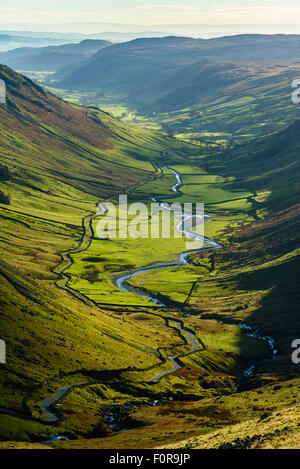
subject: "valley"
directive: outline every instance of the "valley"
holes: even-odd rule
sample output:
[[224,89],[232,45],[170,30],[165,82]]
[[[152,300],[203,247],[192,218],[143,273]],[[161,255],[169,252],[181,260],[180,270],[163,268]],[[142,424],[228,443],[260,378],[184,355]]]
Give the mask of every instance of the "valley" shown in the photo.
[[[297,447],[300,443],[298,433],[300,382],[298,366],[291,361],[291,342],[300,335],[299,302],[299,131],[298,109],[290,101],[290,83],[299,73],[297,59],[298,36],[254,37],[234,37],[205,40],[178,37],[142,39],[114,45],[101,40],[96,43],[42,47],[51,55],[52,70],[44,54],[46,70],[32,65],[40,63],[39,50],[31,50],[32,68],[22,75],[0,64],[0,77],[7,85],[7,101],[0,109],[0,330],[7,347],[7,362],[0,367],[0,448],[88,449],[177,448],[264,448]],[[109,210],[113,203],[118,217],[123,214],[118,203],[120,194],[126,195],[128,204],[141,203],[148,210],[139,217],[139,231],[149,235],[129,237],[120,223],[112,239],[99,235],[99,223],[114,219]],[[163,236],[159,218],[153,222],[152,204],[157,204],[170,221],[173,236]],[[185,216],[170,204],[204,204],[204,214]],[[62,78],[57,47],[67,56],[67,72]],[[4,53],[21,64],[22,51]],[[186,217],[194,220],[193,228],[185,228]],[[129,212],[127,222],[133,224],[136,216]],[[265,64],[263,58],[270,49],[273,54]],[[73,61],[85,64],[73,71]],[[191,247],[194,241],[202,241],[202,247]],[[136,84],[142,75],[145,80],[140,88]],[[243,59],[245,50],[249,55],[247,64]],[[84,69],[88,78],[82,82]],[[160,235],[151,237],[152,230]]]

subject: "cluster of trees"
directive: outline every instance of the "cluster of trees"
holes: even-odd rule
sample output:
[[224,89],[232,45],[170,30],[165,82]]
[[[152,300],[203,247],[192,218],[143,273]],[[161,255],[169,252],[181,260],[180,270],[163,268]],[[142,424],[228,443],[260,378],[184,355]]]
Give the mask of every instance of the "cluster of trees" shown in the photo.
[[10,196],[2,191],[0,191],[0,203],[3,204],[9,205],[10,201]]
[[[8,167],[0,164],[0,181],[6,181],[11,179],[11,175],[9,171]],[[10,201],[10,196],[2,191],[0,189],[0,203],[3,204],[9,205]]]
[[8,167],[0,164],[0,181],[6,181],[11,179],[11,176]]
[[162,123],[161,126],[162,130],[168,135],[166,136],[173,137],[176,133],[175,129],[168,124],[166,123]]

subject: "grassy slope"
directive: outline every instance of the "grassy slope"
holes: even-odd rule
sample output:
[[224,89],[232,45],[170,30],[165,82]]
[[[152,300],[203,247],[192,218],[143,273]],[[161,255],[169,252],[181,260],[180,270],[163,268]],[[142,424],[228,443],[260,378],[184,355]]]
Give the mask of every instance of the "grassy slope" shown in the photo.
[[[146,448],[155,449],[159,448],[198,449],[216,449],[227,443],[232,444],[232,448],[299,448],[299,442],[298,422],[299,418],[299,407],[297,403],[299,396],[299,380],[294,379],[278,385],[274,384],[261,388],[226,396],[194,402],[170,402],[156,407],[138,409],[131,416],[137,420],[144,422],[145,427],[128,430],[125,441],[124,432],[120,432],[102,439],[90,439],[85,441],[84,448],[89,449],[113,449],[117,450],[123,447],[130,448]],[[70,442],[58,442],[51,446],[55,448],[83,448],[81,440]],[[251,442],[250,437],[257,436]]]
[[297,106],[291,102],[292,81],[299,76],[299,67],[295,53],[298,36],[277,36],[241,35],[233,37],[213,39],[205,41],[188,38],[172,38],[138,40],[113,46],[100,52],[90,61],[57,86],[70,90],[80,90],[87,100],[88,92],[99,91],[95,99],[100,99],[105,103],[107,96],[120,104],[119,108],[111,107],[114,113],[124,113],[124,107],[131,111],[130,119],[137,118],[143,124],[143,115],[156,124],[168,125],[180,136],[196,140],[213,133],[224,139],[233,137],[242,140],[275,132],[281,129],[283,125],[290,124],[297,114]]
[[[222,310],[225,316],[228,309],[235,311],[234,316],[245,317],[253,323],[259,324],[263,329],[276,338],[281,358],[271,366],[279,373],[289,373],[296,367],[292,366],[290,357],[292,340],[300,335],[300,325],[297,312],[299,308],[299,296],[297,292],[297,285],[299,273],[299,182],[299,161],[298,157],[299,145],[298,138],[300,129],[298,120],[286,130],[272,137],[266,138],[258,144],[250,144],[227,154],[226,158],[211,160],[207,166],[218,168],[219,172],[225,176],[230,174],[238,177],[243,186],[265,192],[266,199],[263,203],[264,209],[257,212],[258,218],[256,222],[235,233],[226,251],[218,253],[218,259],[222,272],[199,287],[205,297],[201,307],[207,312],[212,308],[214,312]],[[223,284],[230,285],[230,297],[221,293]],[[195,299],[195,308],[199,307],[201,302]]]
[[286,68],[279,66],[272,66],[264,78],[254,72],[252,77],[226,87],[212,94],[208,93],[200,98],[195,100],[189,105],[184,105],[173,112],[157,114],[153,120],[157,123],[162,123],[171,127],[179,136],[188,138],[192,140],[203,140],[213,137],[223,139],[233,138],[239,140],[243,140],[261,136],[281,130],[283,126],[291,124],[298,115],[298,106],[293,103],[291,98],[292,90],[292,82],[299,74],[299,68],[294,66]]
[[[196,143],[225,143],[232,140],[243,141],[271,134],[278,131],[292,123],[298,116],[298,106],[293,103],[291,98],[292,90],[292,81],[299,77],[299,69],[297,65],[287,66],[276,65],[264,68],[249,67],[251,72],[249,76],[225,86],[226,83],[220,85],[220,88],[211,92],[202,88],[193,90],[192,84],[189,91],[182,90],[183,101],[179,100],[180,94],[175,90],[166,106],[168,112],[163,112],[159,105],[153,105],[148,109],[142,109],[136,102],[126,100],[122,93],[116,93],[109,90],[99,93],[84,91],[51,88],[55,93],[67,100],[81,104],[96,103],[103,109],[127,123],[133,123],[142,127],[156,128],[174,132],[181,139],[186,139]],[[35,79],[42,82],[44,77],[32,74]]]
[[[154,172],[150,161],[160,158],[160,153],[167,150],[177,160],[182,145],[151,132],[126,127],[96,109],[76,108],[43,91],[27,79],[5,67],[0,67],[0,75],[7,83],[7,104],[0,107],[0,133],[1,163],[9,167],[11,179],[0,182],[0,189],[12,197],[9,205],[0,204],[1,227],[0,232],[1,261],[0,268],[0,287],[1,295],[0,312],[1,336],[7,343],[7,365],[1,365],[1,408],[5,415],[1,415],[0,433],[2,438],[17,438],[26,440],[42,433],[52,432],[50,428],[34,420],[24,419],[26,408],[23,398],[27,395],[29,408],[35,417],[43,416],[36,403],[51,392],[46,388],[40,388],[44,380],[72,371],[76,374],[67,381],[92,379],[80,375],[79,370],[89,370],[96,373],[100,370],[134,367],[142,368],[161,363],[154,349],[165,343],[165,337],[172,343],[179,339],[155,318],[146,324],[126,324],[118,317],[85,304],[54,286],[55,274],[51,271],[60,261],[59,252],[74,248],[79,244],[82,236],[82,217],[94,212],[97,202],[147,178]],[[73,417],[71,425],[67,420],[62,428],[87,433],[99,422],[98,410],[90,409],[83,418]],[[157,330],[158,336],[149,335],[149,328]],[[54,381],[52,385],[52,393],[56,390]],[[137,335],[141,338],[137,344]]]
[[173,80],[177,73],[185,67],[201,62],[202,60],[223,61],[234,63],[291,63],[298,59],[297,50],[299,42],[299,36],[289,36],[237,35],[237,36],[218,38],[206,40],[181,37],[148,38],[138,39],[128,42],[114,45],[99,52],[70,75],[63,83],[68,88],[97,90],[110,89],[114,92],[122,92],[133,97],[137,94],[142,103],[150,99],[155,99],[155,95],[150,96],[154,88],[158,88]]
[[[55,88],[55,84],[49,80],[50,90],[67,100],[80,104],[97,104],[102,108],[124,122],[154,129],[162,129],[168,133],[176,134],[180,139],[191,141],[195,144],[224,144],[233,141],[243,141],[274,133],[291,124],[298,115],[298,106],[292,102],[292,82],[299,77],[299,64],[259,66],[250,64],[238,67],[230,64],[215,63],[205,64],[201,63],[188,67],[185,73],[181,70],[176,77],[167,79],[165,85],[151,90],[150,97],[156,96],[156,101],[147,105],[142,105],[135,89],[133,98],[128,99],[125,94],[108,88],[98,93],[92,90],[64,89]],[[29,76],[40,82],[45,84],[45,75],[27,71]],[[223,72],[222,66],[233,67]],[[141,94],[146,93],[142,87]]]
[[[130,430],[127,439],[120,433],[101,440],[91,440],[84,445],[90,448],[118,448],[123,445],[128,448],[147,447],[154,448],[161,447],[216,448],[224,444],[234,448],[275,448],[298,447],[298,401],[300,383],[298,366],[291,364],[291,342],[300,335],[298,282],[299,276],[299,215],[297,179],[299,174],[298,149],[299,123],[295,123],[288,130],[255,144],[248,145],[218,158],[203,160],[206,170],[224,177],[235,175],[242,187],[255,190],[259,193],[256,199],[256,222],[242,226],[238,230],[220,225],[219,229],[212,228],[211,234],[222,242],[224,249],[215,254],[215,269],[209,273],[203,268],[198,284],[185,309],[192,315],[184,320],[197,331],[207,347],[206,351],[187,360],[188,366],[186,370],[178,373],[181,379],[190,380],[195,388],[200,381],[215,392],[219,385],[217,378],[225,353],[233,358],[237,350],[240,360],[244,353],[249,357],[250,344],[246,344],[244,335],[237,336],[233,325],[227,325],[228,321],[243,321],[259,327],[260,331],[275,338],[278,358],[260,363],[254,376],[243,385],[239,392],[227,395],[223,387],[222,397],[211,398],[198,402],[176,402],[158,406],[154,409],[139,409],[131,411],[131,417],[145,424],[144,428]],[[198,255],[193,263],[211,267],[206,256]],[[56,447],[82,447],[82,442],[57,443]],[[176,280],[174,271],[171,277],[159,278],[157,282],[183,280],[182,272]],[[217,356],[218,368],[209,368],[208,364],[214,365]],[[203,365],[206,370],[203,376],[199,370]],[[222,320],[222,326],[215,319]]]
[[[282,134],[259,144],[241,148],[220,158],[203,160],[206,171],[213,175],[236,178],[236,185],[226,179],[221,183],[206,177],[205,184],[214,183],[223,196],[230,189],[242,188],[241,198],[258,191],[257,206],[253,201],[247,215],[260,217],[254,225],[245,226],[233,236],[232,230],[221,223],[209,229],[208,233],[225,243],[226,248],[216,256],[215,270],[209,274],[205,270],[198,288],[190,299],[188,311],[197,315],[202,312],[202,322],[192,315],[187,321],[209,345],[207,352],[196,358],[186,358],[188,367],[161,383],[157,393],[170,393],[171,388],[180,400],[190,392],[195,392],[205,400],[201,402],[178,403],[147,407],[132,411],[132,418],[145,423],[145,428],[131,430],[129,434],[120,433],[105,439],[62,443],[57,443],[57,447],[157,447],[170,442],[201,447],[205,444],[199,437],[192,441],[185,438],[224,428],[227,432],[229,426],[234,435],[239,431],[249,434],[243,422],[256,426],[261,434],[269,432],[263,416],[267,411],[274,427],[279,429],[281,438],[289,438],[294,433],[284,430],[284,414],[288,409],[293,429],[298,413],[291,407],[293,399],[297,399],[299,380],[285,381],[293,375],[297,375],[297,367],[290,365],[290,331],[298,332],[298,306],[296,275],[297,267],[294,249],[298,243],[298,209],[293,207],[297,201],[297,143],[298,129],[297,125]],[[95,371],[103,370],[107,364],[102,350],[115,351],[112,362],[116,369],[128,362],[129,350],[124,342],[118,342],[118,350],[113,346],[112,329],[122,331],[120,338],[129,344],[138,334],[142,341],[152,348],[163,344],[168,331],[161,329],[161,321],[147,322],[144,317],[128,314],[126,320],[117,314],[105,314],[79,303],[68,295],[58,292],[60,300],[65,306],[57,312],[57,289],[48,283],[50,259],[44,259],[45,266],[42,270],[38,240],[42,240],[46,229],[42,226],[40,235],[32,239],[32,258],[28,259],[27,272],[32,277],[14,271],[7,263],[2,266],[5,279],[4,290],[12,293],[7,294],[8,310],[22,316],[17,306],[25,296],[26,302],[22,310],[29,311],[37,323],[32,337],[32,326],[27,330],[27,321],[21,322],[18,335],[25,342],[12,345],[21,354],[26,353],[29,341],[29,361],[31,368],[24,377],[16,365],[11,378],[4,377],[7,390],[6,405],[21,401],[24,394],[18,391],[22,385],[26,393],[36,376],[40,377],[42,357],[48,357],[45,370],[52,369],[54,374],[65,366],[64,359],[66,349],[74,370],[80,367],[81,371],[76,377],[77,381],[92,379],[94,375],[83,376],[82,368]],[[101,386],[89,387],[85,391],[75,390],[63,401],[67,418],[58,430],[62,432],[72,431],[83,435],[94,430],[99,419],[98,410],[104,403],[113,399],[121,403],[126,399],[125,392],[144,400],[148,392],[147,385],[123,383],[124,378],[135,379],[137,374],[132,371],[120,379],[121,386],[114,385],[108,389]],[[273,335],[277,339],[280,358],[266,363],[251,384],[255,387],[282,379],[281,392],[272,384],[257,390],[229,395],[235,387],[234,377],[235,357],[248,356],[251,349],[261,356],[265,351],[256,349],[253,342],[247,341],[236,326],[216,324],[215,316],[224,319],[244,319],[260,326],[264,332]],[[22,423],[23,432],[21,440],[52,430],[35,422]],[[49,319],[48,310],[53,307],[55,329],[50,328],[54,338],[38,350]],[[10,417],[5,420],[2,432],[9,426],[12,433],[4,436],[12,438],[20,429],[20,423],[16,418]],[[34,415],[39,416],[39,410],[33,406],[48,392],[47,387],[35,390],[29,404],[34,410]],[[102,333],[101,363],[95,362],[96,356],[95,350],[94,327]],[[213,213],[222,219],[231,208],[218,199]],[[158,358],[153,355],[140,350],[140,361],[143,368]],[[64,248],[67,244],[62,227],[54,241],[53,256],[57,251],[57,242]],[[96,201],[94,189],[87,183],[88,201],[83,194],[81,199],[92,206]],[[32,297],[41,299],[37,291],[41,284],[44,289],[41,296],[47,307],[33,306]],[[69,222],[73,223],[74,246],[80,232],[76,230],[75,214],[72,209]],[[57,388],[67,382],[63,374],[57,381]],[[86,334],[83,348],[81,330],[84,326]],[[45,240],[44,250],[49,254],[49,240]],[[64,352],[57,360],[57,349],[62,347]],[[88,314],[92,315],[94,322],[85,323]],[[143,170],[149,168],[144,160],[140,163]],[[210,265],[206,259],[198,258],[201,264]],[[237,213],[245,211],[238,201]],[[80,190],[72,180],[72,191]],[[41,269],[44,273],[46,281],[40,281]],[[20,248],[25,243],[20,232]],[[154,343],[153,328],[158,333]],[[222,443],[227,438],[223,435],[218,442]],[[186,175],[187,183],[195,183]],[[22,254],[17,262],[24,263]],[[39,275],[34,274],[38,263]],[[280,413],[277,420],[272,412]],[[60,221],[56,212],[54,222]],[[21,283],[16,290],[16,279]],[[78,353],[80,364],[75,364]],[[72,315],[71,326],[68,313]],[[56,358],[51,367],[52,356]],[[176,339],[170,336],[170,343]],[[221,394],[229,396],[213,397]]]

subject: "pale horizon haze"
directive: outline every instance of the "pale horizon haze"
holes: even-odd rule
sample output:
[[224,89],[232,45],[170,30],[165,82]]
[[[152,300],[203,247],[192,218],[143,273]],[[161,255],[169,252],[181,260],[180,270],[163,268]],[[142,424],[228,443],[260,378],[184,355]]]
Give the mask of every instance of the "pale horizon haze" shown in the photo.
[[[21,26],[27,30],[26,26],[43,26],[54,25],[61,24],[76,23],[79,33],[81,23],[83,27],[82,32],[86,32],[86,23],[98,23],[108,23],[141,26],[147,28],[155,26],[176,25],[213,25],[217,26],[228,25],[288,25],[299,26],[300,8],[299,0],[288,0],[284,2],[280,0],[252,0],[251,2],[243,0],[189,0],[185,2],[177,0],[114,0],[110,1],[102,0],[85,0],[84,2],[76,0],[53,0],[49,1],[29,0],[2,0],[0,8],[0,19],[1,27],[7,24],[7,28]],[[92,28],[90,32],[95,32]]]

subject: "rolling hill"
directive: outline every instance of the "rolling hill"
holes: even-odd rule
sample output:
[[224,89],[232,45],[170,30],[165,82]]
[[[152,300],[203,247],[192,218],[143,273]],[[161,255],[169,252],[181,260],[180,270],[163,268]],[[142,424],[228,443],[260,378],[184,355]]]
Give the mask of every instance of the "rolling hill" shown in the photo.
[[34,48],[26,47],[14,49],[4,53],[0,53],[0,62],[6,65],[19,70],[44,71],[58,71],[59,69],[69,65],[75,64],[79,67],[79,63],[88,59],[101,49],[111,45],[111,42],[100,40],[92,40],[86,39],[77,44],[70,43],[56,46],[38,47]]
[[297,106],[291,102],[292,81],[298,78],[300,71],[297,55],[297,45],[300,39],[298,35],[238,35],[207,40],[177,37],[139,39],[125,43],[115,45],[100,51],[78,68],[65,69],[64,74],[51,77],[51,86],[77,93],[94,92],[95,96],[108,96],[115,104],[130,110],[133,119],[146,117],[149,121],[172,129],[172,133],[184,138],[198,142],[206,134],[225,139],[244,140],[273,133],[292,123],[297,117]]
[[[0,366],[1,399],[0,404],[0,447],[31,447],[58,434],[71,440],[49,443],[52,448],[118,448],[197,447],[229,445],[260,445],[292,444],[297,435],[300,386],[298,367],[291,362],[291,341],[300,335],[299,306],[299,138],[300,126],[298,121],[280,132],[244,145],[235,146],[223,152],[223,146],[193,146],[156,132],[124,124],[95,107],[72,106],[5,66],[0,66],[0,77],[7,84],[7,103],[0,106],[0,192],[7,198],[0,198],[0,331],[7,345],[7,364]],[[189,293],[184,304],[176,302],[176,308],[116,302],[113,290],[104,290],[112,268],[121,272],[131,270],[138,254],[144,264],[146,255],[169,256],[169,250],[139,247],[137,255],[126,240],[100,240],[94,237],[91,220],[99,201],[112,198],[130,188],[133,201],[169,193],[175,181],[174,174],[158,175],[153,166],[154,162],[172,165],[183,175],[179,197],[206,198],[206,211],[214,216],[206,227],[208,235],[223,245],[219,251],[195,253],[187,267],[159,271],[141,283],[147,292],[149,282],[166,288],[169,295],[180,294],[185,277]],[[229,78],[236,85],[259,72],[241,65],[202,63],[189,72],[199,79],[203,70],[216,84]],[[168,367],[166,358],[180,354],[185,366],[156,384],[145,381]],[[203,347],[189,356],[188,341],[177,329],[185,311],[184,324]],[[79,293],[82,279],[101,296],[105,291],[107,304],[93,302],[88,292]],[[249,336],[237,325],[242,322],[259,329],[265,340]],[[61,268],[68,260],[73,293],[64,287]],[[241,373],[255,359],[255,373],[246,380]],[[272,359],[267,342],[268,337],[274,338],[278,355]],[[109,429],[111,418],[126,432]],[[211,92],[209,80],[202,77],[202,87]],[[260,80],[269,80],[264,67]],[[78,256],[85,268],[80,271]]]
[[[73,383],[79,380],[93,380],[92,376],[81,376],[82,369],[93,371],[121,369],[136,365],[137,356],[146,367],[157,363],[157,357],[142,347],[136,347],[134,337],[140,335],[148,348],[152,345],[148,327],[137,330],[129,325],[120,328],[120,319],[56,287],[55,281],[60,277],[53,271],[60,261],[60,252],[75,249],[85,240],[83,233],[89,217],[93,215],[99,201],[116,195],[127,188],[152,177],[154,170],[151,162],[161,157],[161,152],[169,151],[170,157],[181,160],[181,150],[191,150],[187,146],[159,134],[124,125],[96,108],[80,108],[66,103],[5,66],[0,66],[0,76],[7,85],[7,103],[0,106],[0,193],[8,197],[0,200],[0,322],[1,338],[7,343],[7,363],[0,368],[1,397],[0,408],[1,417],[0,430],[1,439],[35,439],[42,433],[51,432],[54,428],[40,423],[37,410],[30,402],[32,391],[36,392],[48,378],[71,372]],[[66,426],[76,428],[78,432],[87,435],[99,422],[99,417],[94,410],[78,424],[71,423]],[[37,417],[28,419],[28,407],[24,399],[27,395],[30,411]],[[161,328],[161,324],[153,325],[154,329]],[[127,359],[131,354],[133,361]]]
[[[243,141],[277,132],[297,118],[297,107],[291,100],[292,82],[299,77],[300,65],[297,56],[299,35],[239,35],[205,40],[181,37],[144,38],[103,48],[84,61],[84,56],[94,53],[93,42],[89,40],[76,44],[38,49],[17,49],[1,55],[6,63],[18,69],[26,70],[31,77],[39,81],[64,98],[78,103],[97,102],[109,111],[116,108],[116,116],[130,115],[130,119],[141,121],[142,126],[147,118],[151,127],[168,129],[168,133],[195,143],[214,138]],[[39,70],[57,71],[49,76],[39,76]]]
[[2,53],[5,51],[11,50],[16,48],[27,47],[39,47],[51,45],[61,44],[67,42],[61,37],[51,37],[51,32],[47,35],[43,35],[42,37],[36,37],[34,33],[32,35],[28,34],[24,35],[16,31],[2,31],[0,34],[0,52]]
[[[150,102],[149,110],[155,109],[157,113],[161,113],[166,112],[171,113],[177,110],[184,110],[190,107],[195,111],[198,105],[205,105],[206,102],[220,99],[223,101],[247,95],[259,95],[259,91],[269,87],[278,87],[278,84],[288,83],[291,89],[291,83],[299,74],[300,70],[300,66],[291,66],[287,67],[277,66],[272,66],[242,65],[204,60],[203,62],[194,64],[184,68],[172,76],[171,81],[167,80],[151,91],[152,96],[155,96],[155,101]],[[142,101],[142,96],[137,92],[136,99]]]
[[[291,124],[298,116],[298,106],[292,102],[292,81],[298,77],[300,72],[299,67],[295,65],[287,67],[286,66],[261,67],[257,74],[254,66],[248,68],[248,76],[244,76],[241,80],[230,85],[221,87],[214,92],[206,91],[197,99],[193,100],[189,91],[195,89],[187,85],[182,89],[187,91],[180,95],[177,90],[161,99],[154,107],[163,111],[151,116],[152,121],[163,126],[167,125],[178,137],[200,142],[206,139],[232,139],[240,141],[248,140],[277,132]],[[249,73],[252,69],[253,74]],[[169,111],[165,111],[168,107]]]
[[186,67],[200,62],[204,59],[242,64],[257,63],[269,64],[298,62],[298,49],[300,42],[300,37],[296,35],[276,35],[272,36],[256,35],[239,35],[208,40],[178,37],[153,38],[137,39],[126,43],[118,44],[98,52],[85,64],[67,78],[61,85],[69,88],[98,89],[108,88],[114,91],[121,91],[130,94],[135,89],[143,89],[147,97],[147,90],[168,80],[172,83],[173,74],[178,73]]
[[[6,153],[2,157],[4,163],[20,166],[25,166],[32,163],[32,158],[36,158],[37,166],[59,178],[66,178],[76,185],[83,187],[87,187],[93,179],[99,196],[114,190],[120,189],[119,173],[123,174],[125,186],[128,178],[130,182],[142,176],[152,168],[151,161],[159,156],[163,146],[166,150],[174,145],[175,152],[184,145],[173,139],[166,139],[157,132],[151,132],[126,126],[96,108],[82,108],[70,105],[50,93],[46,93],[43,89],[24,76],[17,74],[7,67],[1,65],[0,78],[5,81],[7,88],[7,104],[0,107],[0,115],[3,122],[2,145],[5,145]],[[17,162],[15,156],[14,137],[21,143]],[[136,168],[136,174],[132,174],[132,167]],[[69,174],[67,167],[73,167]],[[20,156],[21,152],[24,156],[24,161]]]
[[237,148],[224,154],[218,159],[212,158],[208,164],[213,166],[214,164],[225,175],[232,175],[244,181],[245,180],[257,190],[262,189],[269,191],[270,195],[266,203],[270,211],[281,209],[287,209],[298,202],[299,191],[300,187],[298,178],[300,171],[300,165],[298,156],[299,148],[300,120],[296,120],[289,126],[283,130],[270,136],[260,139],[246,145],[238,145]]

